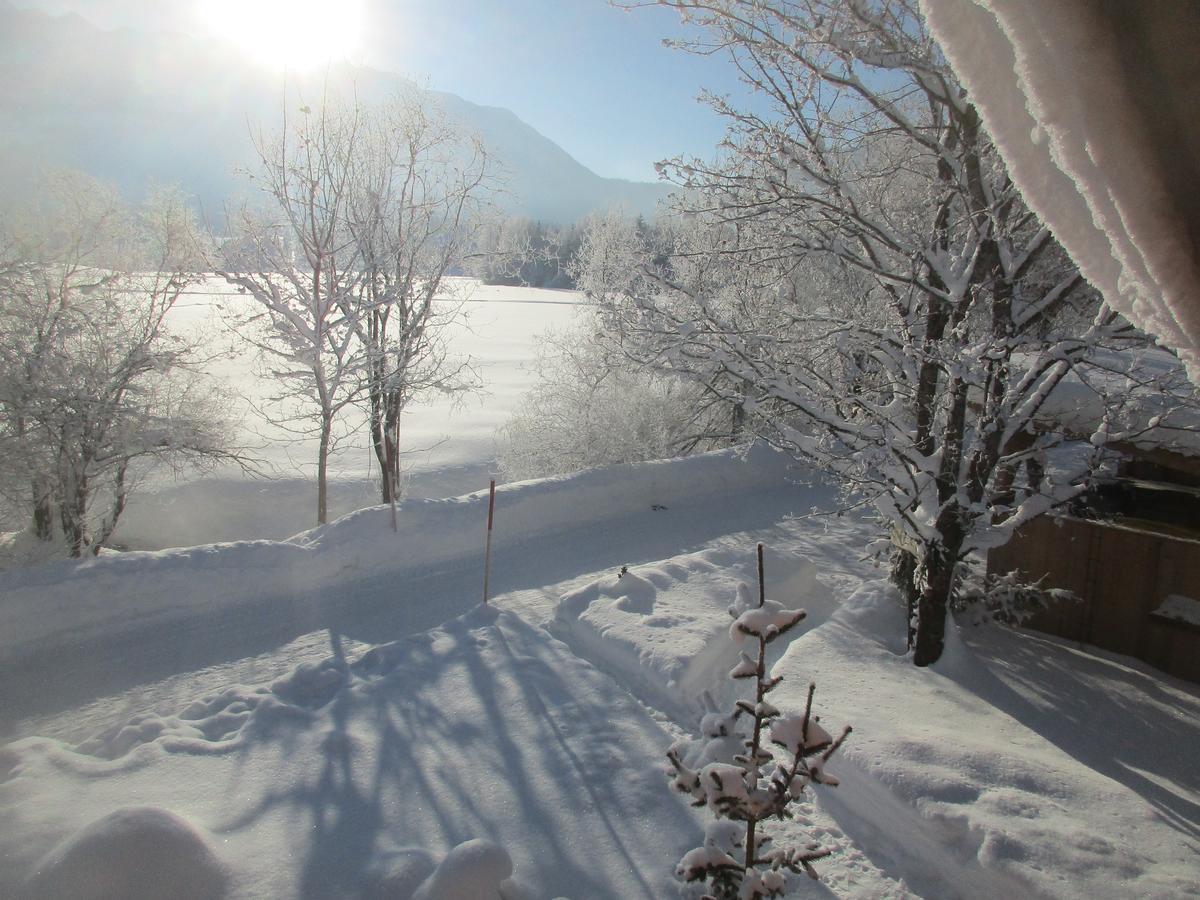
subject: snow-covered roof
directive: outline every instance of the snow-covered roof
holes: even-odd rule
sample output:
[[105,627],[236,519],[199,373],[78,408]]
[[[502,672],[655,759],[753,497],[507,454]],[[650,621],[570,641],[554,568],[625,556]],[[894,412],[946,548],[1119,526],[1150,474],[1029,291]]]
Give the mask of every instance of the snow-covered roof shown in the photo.
[[1194,120],[1200,86],[1200,5],[1191,0],[1164,0],[1154,3],[1114,3],[1096,0],[920,0],[927,21],[986,124],[1023,195],[1114,309],[1179,353],[1193,382],[1200,384],[1200,212],[1193,199],[1200,195],[1200,123]]
[[1165,450],[1193,457],[1200,457],[1200,393],[1189,384],[1176,357],[1160,348],[1134,351],[1099,350],[1092,353],[1087,368],[1070,373],[1051,391],[1036,417],[1039,423],[1086,439],[1100,428],[1107,410],[1111,420],[1105,429],[1105,440],[1131,445],[1144,450]]

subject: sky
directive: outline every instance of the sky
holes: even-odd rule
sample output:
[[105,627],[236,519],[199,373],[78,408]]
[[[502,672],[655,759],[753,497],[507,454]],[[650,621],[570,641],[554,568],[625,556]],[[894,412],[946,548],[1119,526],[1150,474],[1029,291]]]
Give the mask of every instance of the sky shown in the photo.
[[433,89],[457,94],[471,102],[508,108],[600,176],[655,180],[654,161],[678,155],[711,156],[724,131],[720,118],[696,99],[702,88],[743,98],[747,94],[725,56],[696,56],[662,46],[662,38],[683,35],[677,13],[663,8],[618,9],[601,0],[168,0],[16,0],[12,5],[55,13],[74,12],[101,27],[172,31],[233,40],[263,63],[265,77],[296,61],[297,48],[343,44],[354,61],[411,77]]

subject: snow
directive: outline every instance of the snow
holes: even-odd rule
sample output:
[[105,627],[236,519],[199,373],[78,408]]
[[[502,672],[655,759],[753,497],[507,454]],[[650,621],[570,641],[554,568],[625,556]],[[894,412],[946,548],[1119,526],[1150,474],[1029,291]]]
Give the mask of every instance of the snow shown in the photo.
[[[681,556],[657,565],[607,575],[563,596],[550,629],[589,658],[602,660],[609,670],[636,681],[639,694],[651,699],[655,707],[670,710],[679,719],[700,714],[705,708],[704,696],[725,698],[731,690],[727,673],[739,661],[739,648],[728,639],[731,620],[728,611],[740,583],[753,580],[756,565],[753,550],[718,549]],[[821,590],[812,562],[794,555],[784,556],[771,551],[766,554],[765,568],[772,574],[772,594],[784,599],[792,610]]]
[[[1059,897],[1173,897],[1193,894],[1199,886],[1193,841],[1198,780],[1187,760],[1200,733],[1200,690],[1125,659],[1112,662],[1034,634],[986,627],[966,637],[952,625],[947,651],[933,672],[916,669],[904,653],[903,608],[884,584],[867,582],[830,617],[793,640],[770,674],[784,679],[771,698],[785,713],[802,714],[810,680],[817,684],[816,711],[825,713],[822,738],[850,723],[855,731],[838,756],[836,791],[818,789],[820,802],[851,842],[868,849],[873,861],[917,895],[943,897],[1005,896],[1020,892]],[[1116,701],[1136,715],[1140,733],[1117,737],[1122,712],[1101,713]],[[648,653],[642,680],[660,678]],[[1104,715],[1114,722],[1084,725]],[[596,657],[611,665],[612,653]],[[1161,773],[1149,781],[1141,772]]]
[[[504,486],[497,504],[496,609],[478,607],[482,495],[403,506],[400,536],[387,531],[385,510],[366,510],[288,542],[254,542],[109,557],[4,575],[5,617],[39,597],[47,619],[111,604],[113,617],[77,627],[42,628],[38,653],[29,657],[3,627],[6,652],[34,670],[3,668],[7,727],[22,736],[0,750],[0,895],[24,896],[104,836],[114,855],[149,841],[176,841],[178,864],[224,875],[229,896],[673,897],[672,867],[686,849],[703,843],[703,823],[666,777],[666,748],[699,730],[700,713],[737,688],[727,675],[740,656],[727,634],[739,583],[754,584],[754,542],[765,541],[767,597],[810,615],[771,647],[772,674],[784,678],[770,699],[787,717],[802,714],[809,682],[816,682],[817,740],[855,726],[833,766],[839,786],[812,785],[786,829],[835,851],[818,866],[823,880],[795,890],[842,897],[1183,896],[1197,889],[1194,843],[1200,787],[1190,750],[1200,741],[1200,690],[1132,662],[996,626],[949,634],[947,654],[933,670],[917,670],[903,652],[903,609],[857,558],[873,529],[858,519],[788,518],[830,497],[823,486],[788,485],[777,457],[715,455]],[[251,632],[298,614],[299,639],[264,631],[267,649],[234,664],[247,650],[229,631],[200,628],[208,603]],[[117,647],[131,686],[105,696],[102,675],[107,647]],[[57,695],[62,678],[88,679],[91,703]],[[163,677],[161,659],[137,669],[155,644],[180,676]],[[314,589],[324,609],[287,593]],[[170,628],[145,622],[174,608]],[[118,828],[127,809],[153,810]],[[425,553],[445,555],[431,569],[420,568]],[[255,612],[238,618],[234,593]]]
[[808,722],[806,729],[803,716],[791,716],[772,723],[770,734],[772,742],[777,743],[793,756],[797,755],[802,747],[806,749],[819,748],[832,743],[833,737],[815,721]]
[[1183,595],[1173,594],[1165,596],[1161,604],[1152,612],[1163,617],[1197,626],[1200,626],[1200,601]]
[[300,670],[272,684],[234,687],[170,715],[144,718],[74,747],[46,738],[28,738],[8,746],[9,773],[0,790],[8,814],[0,832],[0,856],[6,860],[0,894],[11,895],[45,841],[129,797],[160,805],[211,837],[206,842],[229,872],[231,897],[331,896],[395,889],[423,865],[408,849],[422,846],[447,855],[411,896],[422,900],[497,897],[496,886],[511,875],[538,886],[535,896],[662,897],[671,873],[659,861],[678,857],[699,826],[654,765],[630,767],[629,759],[655,760],[670,738],[647,713],[563,645],[509,613],[481,610],[429,632],[372,649],[351,663],[335,655],[328,666]]
[[186,900],[201,900],[222,895],[227,877],[212,848],[211,838],[177,815],[158,807],[128,807],[119,809],[77,830],[39,862],[26,884],[30,896],[49,898],[70,897],[85,900],[120,897],[130,900],[146,900],[166,896]]
[[[920,0],[929,24],[995,141],[1020,192],[1076,261],[1085,277],[1102,292],[1108,304],[1180,354],[1193,382],[1200,384],[1200,267],[1190,236],[1192,229],[1177,198],[1181,186],[1173,183],[1161,148],[1155,146],[1143,117],[1162,113],[1163,107],[1139,98],[1122,56],[1148,52],[1136,34],[1121,33],[1106,4],[1080,0],[1043,3],[1036,0]],[[1154,89],[1165,96],[1186,90],[1185,84],[1157,84]],[[1164,7],[1158,25],[1167,33],[1177,12]]]
[[1098,350],[1084,373],[1072,370],[1048,392],[1036,416],[1037,421],[1049,431],[1061,431],[1080,436],[1091,435],[1091,443],[1098,445],[1111,440],[1125,441],[1145,450],[1165,450],[1188,456],[1200,456],[1200,396],[1183,374],[1179,361],[1167,351],[1153,349],[1137,351]]
[[[754,545],[764,542],[767,599],[808,616],[768,648],[779,741],[797,743],[809,683],[817,684],[809,743],[855,728],[822,780],[808,787],[779,837],[834,850],[817,864],[821,883],[795,878],[790,896],[863,898],[1052,896],[1069,898],[1178,897],[1200,893],[1195,841],[1200,833],[1200,689],[1125,658],[1014,629],[950,627],[945,655],[933,669],[917,670],[904,652],[904,611],[862,555],[878,527],[856,515],[811,515],[837,506],[836,490],[761,447],[744,459],[727,452],[500,486],[497,498],[492,609],[479,607],[486,494],[406,498],[393,534],[385,508],[365,509],[293,537],[118,554],[0,573],[0,735],[0,896],[151,896],[481,898],[669,898],[677,895],[673,869],[684,850],[702,845],[705,859],[729,852],[733,834],[704,820],[672,786],[665,751],[686,741],[716,750],[733,696],[749,685],[728,676],[745,658],[730,637],[731,614],[756,602]],[[241,490],[278,529],[296,522],[277,501],[279,485],[229,480],[195,510],[210,481],[175,494],[176,535]],[[459,425],[479,439],[432,469],[448,488],[462,471],[487,473],[486,416],[465,411]],[[516,346],[494,373],[517,377]]]
[[[269,616],[291,608],[296,596],[313,597],[336,590],[347,578],[393,580],[418,570],[476,565],[486,521],[487,492],[438,500],[416,499],[399,503],[397,532],[391,532],[388,508],[371,507],[284,541],[247,541],[159,551],[138,551],[0,572],[0,661],[36,654],[65,642],[113,638],[146,627],[249,610]],[[653,462],[497,487],[494,554],[584,522],[613,522],[658,505],[669,509],[725,493],[780,483],[788,465],[783,455],[761,448],[742,461],[731,451],[720,451],[671,463]]]
[[[465,841],[452,849],[413,895],[413,900],[492,900],[498,896],[512,875],[512,862],[507,852],[492,842],[483,840]],[[515,891],[510,887],[503,892],[511,894]]]
[[[315,523],[315,471],[317,443],[315,436],[298,436],[267,420],[273,384],[255,374],[254,354],[228,331],[217,306],[225,302],[241,309],[254,303],[218,279],[209,279],[194,287],[172,313],[172,323],[182,334],[205,334],[208,347],[227,350],[229,355],[214,361],[213,372],[222,379],[232,414],[241,422],[237,438],[259,458],[265,477],[253,478],[228,467],[199,479],[159,477],[133,496],[113,541],[140,550],[262,538],[284,539]],[[415,498],[442,498],[485,488],[494,469],[494,437],[536,378],[525,366],[533,357],[535,337],[549,327],[566,328],[573,321],[582,296],[576,292],[484,285],[465,279],[449,279],[454,292],[469,298],[463,305],[464,320],[451,327],[452,352],[474,359],[486,389],[478,395],[429,397],[405,412],[401,432],[403,495]],[[335,450],[330,461],[330,508],[332,518],[378,502],[378,489],[371,479],[378,473],[365,440],[352,440]]]
[[777,601],[768,600],[760,607],[752,607],[741,612],[730,626],[729,631],[730,641],[739,645],[744,643],[747,637],[762,637],[771,641],[784,630],[796,624],[805,617],[806,612],[801,610],[789,610]]

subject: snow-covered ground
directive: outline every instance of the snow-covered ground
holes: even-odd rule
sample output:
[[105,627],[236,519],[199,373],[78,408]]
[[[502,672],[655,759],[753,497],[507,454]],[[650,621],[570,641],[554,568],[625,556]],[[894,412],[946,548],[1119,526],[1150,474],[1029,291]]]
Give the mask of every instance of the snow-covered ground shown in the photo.
[[[59,619],[82,607],[75,630],[22,625],[29,653],[7,638],[2,708],[11,742],[0,754],[0,896],[50,896],[103,883],[106,861],[124,861],[118,894],[135,897],[138,877],[160,886],[182,871],[235,897],[314,896],[659,898],[673,896],[672,864],[699,837],[699,815],[669,791],[662,754],[673,740],[694,730],[704,692],[725,701],[727,604],[737,580],[751,577],[754,541],[766,542],[768,595],[810,609],[797,637],[776,651],[780,706],[794,708],[813,679],[824,723],[856,727],[837,768],[843,784],[812,797],[794,825],[836,851],[800,895],[966,897],[1180,897],[1198,888],[1200,690],[1134,663],[1035,635],[987,627],[953,634],[948,655],[933,671],[916,670],[902,655],[902,612],[858,554],[870,530],[855,518],[788,518],[833,500],[828,488],[800,483],[778,458],[762,452],[746,461],[725,453],[505,486],[498,501],[494,610],[479,609],[482,496],[401,506],[402,531],[392,534],[383,510],[367,510],[285,543],[265,541],[102,558],[0,576],[6,614],[42,602]],[[491,882],[481,893],[434,890],[439,877],[461,886],[468,876]]]
[[837,506],[834,490],[771,452],[721,453],[501,486],[498,492],[491,609],[480,608],[485,495],[455,495],[455,467],[487,475],[493,419],[518,396],[529,336],[571,307],[512,303],[494,308],[492,351],[494,405],[470,407],[456,420],[431,412],[424,429],[458,429],[429,468],[448,490],[406,498],[393,533],[385,509],[365,509],[307,533],[308,509],[292,514],[276,483],[205,481],[159,491],[172,516],[146,512],[158,535],[208,533],[210,514],[243,495],[287,538],[122,554],[0,573],[0,871],[0,897],[172,897],[625,898],[675,897],[674,864],[700,837],[703,817],[669,788],[665,749],[697,730],[699,711],[733,698],[727,611],[739,582],[752,580],[754,543],[766,544],[767,596],[810,615],[772,649],[779,707],[796,712],[811,679],[824,725],[855,730],[835,762],[841,786],[811,795],[788,827],[836,851],[818,866],[823,881],[796,883],[795,897],[1180,897],[1200,894],[1200,689],[1133,661],[1030,633],[991,627],[952,630],[947,655],[933,670],[916,670],[903,655],[903,614],[862,553],[873,529],[854,515],[810,515]]

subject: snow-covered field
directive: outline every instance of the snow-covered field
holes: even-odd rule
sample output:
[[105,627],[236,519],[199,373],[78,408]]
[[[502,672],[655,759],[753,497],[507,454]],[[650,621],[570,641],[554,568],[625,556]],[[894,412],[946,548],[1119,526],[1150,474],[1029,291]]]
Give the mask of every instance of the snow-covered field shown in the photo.
[[[854,516],[810,516],[835,505],[835,491],[767,450],[621,467],[502,487],[498,492],[491,609],[479,607],[486,496],[455,490],[454,467],[487,475],[491,430],[521,389],[515,362],[528,352],[528,336],[571,307],[514,303],[481,308],[493,322],[493,404],[430,415],[423,429],[458,429],[428,468],[450,488],[436,499],[410,494],[393,534],[385,509],[367,509],[293,537],[124,554],[0,573],[0,858],[0,897],[156,897],[629,898],[675,897],[674,862],[700,839],[703,817],[668,787],[666,747],[696,731],[700,709],[732,698],[727,608],[740,581],[752,580],[754,543],[766,544],[767,596],[810,613],[773,651],[777,706],[797,712],[811,679],[825,727],[855,726],[835,768],[842,786],[817,789],[790,824],[836,852],[818,865],[823,881],[796,883],[795,897],[1180,897],[1200,894],[1200,689],[1128,660],[1030,633],[988,626],[951,631],[948,653],[933,670],[916,670],[903,655],[903,612],[861,554],[872,528]],[[204,481],[159,492],[175,519],[142,513],[182,535],[253,482],[211,494]],[[254,503],[285,535],[307,526],[307,507],[293,521],[273,482]]]
[[[232,335],[214,308],[220,303],[252,304],[219,280],[211,279],[191,288],[174,313],[174,325],[186,333],[201,328],[213,347],[233,351],[214,365],[234,415],[242,421],[238,440],[259,460],[263,477],[251,478],[231,467],[200,479],[185,472],[179,482],[162,476],[133,497],[114,540],[117,544],[136,549],[189,546],[201,543],[262,538],[283,539],[315,523],[316,438],[298,436],[268,421],[273,384],[258,376],[253,350]],[[535,337],[549,327],[564,328],[572,321],[582,296],[574,292],[482,285],[466,279],[451,279],[454,295],[465,298],[462,321],[452,327],[452,353],[473,359],[485,389],[463,397],[429,397],[405,412],[401,433],[405,495],[428,498],[455,496],[486,487],[493,470],[494,436],[531,384],[533,375],[523,367],[532,357]],[[377,469],[365,439],[349,440],[331,455],[330,510],[334,517],[378,502]]]

